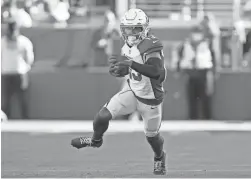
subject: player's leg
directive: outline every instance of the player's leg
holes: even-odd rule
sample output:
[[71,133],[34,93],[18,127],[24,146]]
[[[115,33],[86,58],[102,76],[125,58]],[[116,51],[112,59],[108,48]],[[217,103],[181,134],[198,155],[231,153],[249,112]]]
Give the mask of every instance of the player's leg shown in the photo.
[[96,141],[98,141],[102,139],[103,135],[107,130],[109,126],[109,121],[113,118],[111,113],[107,108],[105,105],[97,114],[94,119],[93,124],[93,132],[94,130],[93,134],[92,139]]
[[105,105],[98,113],[95,118],[93,122],[93,128],[94,132],[92,137],[80,137],[72,140],[72,141],[71,145],[77,148],[88,147],[100,147],[102,144],[103,140],[103,136],[106,131],[107,130],[109,125],[109,121],[117,116],[129,114],[135,111],[136,109],[136,104],[137,102],[131,90],[126,88],[125,88],[111,98],[111,100],[107,103]]
[[[121,97],[120,94],[128,95],[130,94],[124,94],[129,90],[127,81],[123,79],[124,81],[120,92],[115,95],[112,99],[110,99],[98,113],[94,119],[93,124],[93,129],[94,131],[93,136],[93,140],[100,140],[103,136],[103,135],[106,131],[107,130],[109,125],[109,121],[115,116],[119,114],[119,107],[120,109],[122,102],[123,104],[123,96]],[[123,111],[120,112],[128,112],[125,110],[131,110],[128,108]],[[122,100],[121,104],[120,102]],[[120,98],[122,99],[118,99]],[[119,104],[117,104],[118,102]]]
[[106,107],[102,107],[102,109],[98,112],[94,118],[93,124],[93,128],[94,132],[92,137],[79,137],[75,138],[71,141],[71,145],[79,149],[85,147],[99,147],[102,145],[103,141],[102,137],[105,132],[108,128],[109,124],[109,120],[113,119],[112,118],[112,116],[108,109]]
[[146,138],[152,149],[154,153],[154,174],[163,175],[166,173],[166,169],[165,164],[166,154],[163,148],[164,142],[164,138],[160,135],[159,130],[161,125],[162,113],[162,104],[161,104],[157,106],[152,106],[144,104],[140,102],[138,104],[138,109],[142,116],[144,123],[144,130],[146,137]]

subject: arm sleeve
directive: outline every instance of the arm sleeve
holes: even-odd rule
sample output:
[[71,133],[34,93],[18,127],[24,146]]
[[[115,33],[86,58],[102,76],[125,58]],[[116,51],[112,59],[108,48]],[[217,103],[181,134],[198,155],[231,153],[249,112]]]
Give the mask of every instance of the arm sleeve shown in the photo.
[[156,80],[160,78],[162,60],[159,53],[155,52],[146,56],[147,60],[145,64],[141,64],[133,61],[131,67],[134,70],[145,76],[149,77],[150,78],[156,79]]

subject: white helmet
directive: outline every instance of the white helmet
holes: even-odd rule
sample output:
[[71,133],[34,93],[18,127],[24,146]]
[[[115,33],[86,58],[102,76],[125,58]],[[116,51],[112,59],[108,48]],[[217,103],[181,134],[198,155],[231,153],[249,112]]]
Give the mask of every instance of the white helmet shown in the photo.
[[149,19],[145,13],[140,9],[129,9],[122,18],[120,24],[120,28],[122,35],[123,38],[127,44],[131,46],[136,45],[146,37],[149,30],[148,25],[149,27]]

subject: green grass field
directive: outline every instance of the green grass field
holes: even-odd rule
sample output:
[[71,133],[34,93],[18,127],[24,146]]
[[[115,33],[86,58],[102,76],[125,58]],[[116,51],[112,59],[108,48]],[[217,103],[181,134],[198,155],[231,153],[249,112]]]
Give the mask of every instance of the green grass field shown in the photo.
[[[110,177],[133,177],[138,178],[146,177],[150,178],[157,177],[152,174],[153,166],[153,154],[146,140],[143,132],[115,133],[108,133],[105,137],[104,143],[102,147],[98,149],[82,149],[78,150],[70,146],[71,139],[80,135],[90,135],[90,133],[54,133],[20,132],[2,132],[2,178],[21,178],[25,177],[40,178],[63,178]],[[162,132],[165,139],[165,147],[168,154],[168,177],[173,178],[177,177],[182,178],[204,178],[223,177],[227,178],[236,177],[251,177],[251,132],[215,132],[206,131],[202,132],[188,132],[178,133]]]

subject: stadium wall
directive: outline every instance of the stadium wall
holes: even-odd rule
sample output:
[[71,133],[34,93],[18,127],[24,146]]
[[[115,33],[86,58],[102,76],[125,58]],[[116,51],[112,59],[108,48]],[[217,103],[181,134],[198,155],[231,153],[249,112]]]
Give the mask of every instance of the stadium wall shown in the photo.
[[[92,38],[93,32],[96,30],[92,28],[62,28],[40,27],[35,27],[21,30],[21,33],[30,38],[34,45],[35,57],[36,62],[39,61],[51,61],[55,63],[59,60],[63,58],[70,58],[71,61],[83,61],[89,62],[92,57],[92,50],[90,45]],[[153,28],[152,30],[156,36],[160,37],[164,41],[180,41],[184,39],[188,36],[189,31],[188,27],[185,28],[181,27],[179,28],[173,28],[169,29],[163,28]],[[2,28],[2,35],[5,31],[4,25]]]
[[[31,86],[29,90],[30,110],[30,117],[33,119],[73,119],[92,120],[94,115],[121,87],[121,80],[115,79],[108,74],[104,73],[90,73],[80,69],[75,70],[61,69],[53,72],[41,73],[31,73]],[[216,82],[216,89],[213,101],[213,113],[214,119],[221,120],[251,120],[251,97],[250,93],[251,89],[251,73],[235,73],[229,74],[225,73],[220,75]],[[173,72],[168,72],[168,77],[164,87],[168,91],[164,105],[164,120],[186,120],[188,115],[187,111],[185,87],[186,77],[184,76],[178,79],[176,79]],[[16,117],[20,116],[16,105],[13,111]]]
[[[30,76],[31,86],[29,90],[28,96],[30,103],[30,118],[39,119],[78,119],[91,120],[99,108],[114,94],[118,91],[121,85],[121,81],[115,79],[106,73],[90,73],[83,69],[72,69],[54,68],[53,66],[42,68],[39,62],[47,62],[53,65],[59,60],[63,58],[68,58],[72,61],[79,62],[89,62],[91,57],[90,50],[90,45],[93,29],[72,28],[70,29],[56,29],[36,27],[37,28],[23,29],[22,33],[29,37],[34,44],[36,61],[35,66],[31,72]],[[213,103],[213,108],[214,119],[223,120],[244,120],[251,119],[251,73],[222,73],[216,82],[216,88]],[[187,119],[187,109],[185,93],[185,89],[186,77],[184,76],[178,79],[174,78],[174,73],[169,72],[165,87],[168,92],[164,106],[164,120],[176,119],[178,120]],[[180,41],[187,37],[189,33],[189,28],[160,28],[153,29],[154,33],[164,41]],[[14,102],[14,119],[20,116],[15,103]]]

